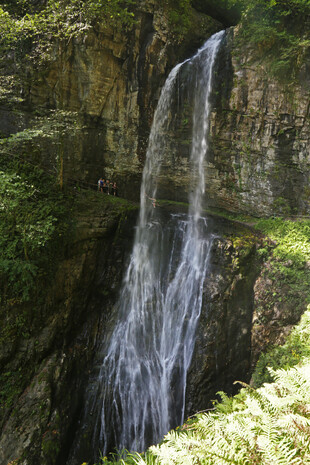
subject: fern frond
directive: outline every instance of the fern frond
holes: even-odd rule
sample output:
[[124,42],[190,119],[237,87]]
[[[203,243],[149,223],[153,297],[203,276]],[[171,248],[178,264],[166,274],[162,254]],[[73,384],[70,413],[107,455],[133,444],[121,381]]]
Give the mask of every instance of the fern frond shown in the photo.
[[231,398],[222,393],[219,394],[225,404],[221,407],[216,405],[215,410],[197,415],[195,423],[191,424],[189,428],[177,432],[172,431],[166,435],[161,445],[150,448],[148,457],[139,457],[136,461],[136,465],[289,465],[310,465],[310,361],[304,366],[296,366],[289,370],[278,370],[272,373],[275,379],[274,383],[264,385],[256,391],[246,386],[241,390],[240,399],[234,403]]

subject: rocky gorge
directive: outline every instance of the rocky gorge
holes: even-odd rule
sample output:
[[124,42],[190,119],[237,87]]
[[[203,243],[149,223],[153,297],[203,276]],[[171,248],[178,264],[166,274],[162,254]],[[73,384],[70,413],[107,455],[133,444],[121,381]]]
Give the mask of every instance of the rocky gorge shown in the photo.
[[[216,80],[210,124],[210,155],[205,165],[206,192],[203,206],[218,237],[213,245],[209,280],[204,283],[204,303],[192,362],[188,375],[185,414],[190,415],[209,406],[217,391],[235,392],[234,380],[250,382],[253,367],[260,353],[271,344],[282,342],[305,309],[307,298],[304,289],[293,290],[293,282],[283,281],[272,260],[273,249],[278,245],[255,228],[253,218],[281,215],[289,217],[308,216],[310,205],[309,177],[310,169],[309,146],[309,96],[308,61],[301,65],[298,82],[288,85],[269,75],[267,65],[256,58],[251,48],[239,45],[237,18],[217,10],[213,2],[197,2],[191,13],[191,25],[182,38],[171,27],[165,4],[151,0],[139,3],[133,28],[127,32],[97,25],[84,35],[65,43],[56,42],[49,65],[20,72],[13,87],[8,84],[15,65],[8,55],[7,68],[3,71],[0,107],[0,130],[2,138],[24,133],[31,135],[21,147],[26,160],[39,165],[48,173],[53,173],[62,189],[74,192],[70,235],[52,280],[44,291],[44,298],[39,302],[3,304],[1,319],[1,416],[0,461],[4,465],[21,463],[25,465],[65,465],[80,421],[84,396],[96,373],[96,352],[103,334],[109,334],[115,321],[115,305],[130,253],[136,224],[141,180],[151,123],[163,84],[172,67],[192,54],[214,32],[227,28],[226,39],[216,66]],[[157,200],[164,213],[183,211],[189,189],[189,159],[191,122],[188,116],[190,101],[177,116],[181,121],[177,146],[172,144],[159,181],[163,197]],[[94,191],[100,175],[118,181],[121,199],[108,198]],[[86,431],[75,464],[95,459]],[[7,323],[8,313],[25,314],[22,332],[10,332]],[[289,260],[280,264],[289,269],[293,265]],[[305,263],[305,272],[309,274],[309,263]],[[293,298],[284,299],[291,292]]]

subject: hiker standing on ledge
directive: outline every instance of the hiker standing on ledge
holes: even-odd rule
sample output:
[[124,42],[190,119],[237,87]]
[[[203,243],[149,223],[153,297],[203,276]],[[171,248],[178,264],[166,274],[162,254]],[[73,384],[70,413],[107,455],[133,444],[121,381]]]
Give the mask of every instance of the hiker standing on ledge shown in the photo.
[[114,196],[118,196],[118,188],[116,182],[114,182],[113,185],[112,189],[112,193]]
[[102,177],[98,180],[98,190],[103,193],[103,189],[104,181]]

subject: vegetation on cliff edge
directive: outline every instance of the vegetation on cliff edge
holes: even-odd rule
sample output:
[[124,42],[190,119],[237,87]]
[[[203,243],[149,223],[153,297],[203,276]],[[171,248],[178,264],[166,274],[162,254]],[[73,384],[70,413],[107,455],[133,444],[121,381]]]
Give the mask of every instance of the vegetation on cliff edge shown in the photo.
[[[89,189],[85,191],[80,188],[64,187],[61,166],[61,159],[63,152],[61,136],[63,130],[69,130],[74,135],[78,128],[72,115],[61,113],[61,121],[50,116],[44,118],[44,128],[39,117],[39,128],[22,131],[0,141],[1,156],[0,161],[0,338],[2,373],[0,377],[0,427],[4,414],[8,413],[25,387],[31,372],[30,368],[25,364],[12,368],[7,362],[8,354],[13,353],[17,345],[37,336],[46,324],[55,308],[48,308],[49,297],[59,265],[69,255],[76,232],[77,215],[83,215],[87,223],[95,214],[107,218],[125,218],[129,209],[138,208],[122,199],[99,195],[96,191]],[[42,163],[41,150],[54,144],[58,147],[58,160]]]
[[289,81],[293,79],[297,79],[303,64],[310,59],[310,27],[310,2],[306,0],[242,0],[243,5],[243,14],[241,22],[241,28],[239,32],[242,44],[251,44],[254,48],[254,55],[268,65],[270,72],[275,76],[283,81]]
[[43,269],[51,272],[51,268],[48,264],[52,251],[49,246],[56,248],[60,238],[66,233],[67,225],[65,220],[68,207],[65,199],[61,192],[57,191],[51,178],[38,168],[34,169],[25,163],[22,167],[12,167],[8,170],[0,172],[0,283],[0,302],[29,300],[38,278],[43,278]]
[[111,0],[107,2],[103,0],[48,0],[39,4],[35,2],[27,2],[23,0],[16,0],[0,7],[0,51],[7,62],[13,60],[16,66],[22,63],[35,65],[50,60],[52,48],[58,39],[63,46],[67,46],[71,39],[82,36],[97,23],[104,27],[120,27],[125,31],[132,27],[134,20],[134,15],[131,7],[137,2],[133,0]]
[[[27,2],[23,0],[15,0],[0,6],[0,48],[3,53],[6,51],[12,57],[13,52],[15,62],[23,58],[29,61],[43,61],[50,58],[52,44],[57,40],[63,41],[64,47],[74,37],[81,36],[96,24],[106,27],[117,26],[126,31],[132,27],[135,21],[134,11],[138,4],[137,0],[85,0],[48,0],[44,2]],[[310,38],[309,34],[310,16],[310,1],[304,0],[219,0],[215,7],[212,1],[203,3],[203,9],[207,15],[209,7],[211,12],[217,8],[222,11],[239,11],[241,27],[237,36],[242,44],[251,44],[257,57],[268,63],[271,73],[282,79],[296,78],[303,63],[310,58],[309,52]],[[169,20],[171,29],[175,37],[183,37],[190,26],[192,7],[198,1],[190,0],[165,0],[163,6]]]

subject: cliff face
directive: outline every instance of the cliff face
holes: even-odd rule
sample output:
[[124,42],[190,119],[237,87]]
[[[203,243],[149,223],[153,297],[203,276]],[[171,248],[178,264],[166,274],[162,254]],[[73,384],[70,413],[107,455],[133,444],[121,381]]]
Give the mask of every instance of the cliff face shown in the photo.
[[309,192],[310,159],[308,150],[310,137],[309,114],[309,80],[306,74],[306,63],[301,70],[298,84],[293,85],[283,84],[271,77],[266,66],[262,63],[253,60],[253,50],[241,49],[237,44],[232,30],[228,37],[228,47],[229,55],[226,59],[226,69],[230,70],[222,84],[228,93],[228,99],[222,99],[223,91],[217,99],[217,108],[212,115],[211,134],[213,153],[206,170],[206,176],[210,199],[213,204],[228,209],[247,212],[254,215],[261,216],[273,214],[309,214],[310,203]]
[[240,225],[217,219],[211,223],[214,231],[218,236],[213,245],[210,268],[205,284],[203,305],[198,327],[194,354],[187,378],[186,403],[186,415],[191,415],[195,412],[212,407],[210,400],[214,400],[218,391],[223,390],[229,395],[233,395],[239,388],[233,383],[237,380],[250,381],[252,316],[255,303],[253,288],[261,267],[257,252],[261,241],[251,229]]
[[[41,162],[49,171],[58,172],[64,183],[83,182],[95,184],[100,176],[118,181],[124,197],[138,200],[141,175],[144,163],[149,131],[161,88],[169,72],[175,64],[190,56],[210,35],[224,27],[220,22],[193,10],[190,30],[180,41],[171,33],[167,12],[155,0],[141,3],[136,14],[136,26],[126,34],[116,30],[95,28],[82,38],[72,40],[67,44],[60,43],[55,47],[52,61],[44,70],[34,71],[21,84],[22,103],[14,105],[13,113],[3,99],[0,111],[0,131],[5,135],[26,128],[41,130],[44,136],[37,135],[36,150],[40,152]],[[215,88],[210,131],[210,143],[211,153],[205,167],[206,187],[206,205],[262,216],[274,213],[303,214],[309,212],[309,154],[307,148],[309,144],[309,83],[307,77],[307,64],[301,69],[299,83],[285,85],[272,78],[262,62],[255,61],[253,49],[245,48],[241,49],[235,37],[239,33],[230,29],[217,62],[214,83]],[[193,102],[187,101],[181,110],[173,130],[171,146],[165,155],[161,185],[163,198],[185,201],[188,195],[190,142],[192,121],[187,110]]]
[[[301,70],[299,83],[289,85],[280,82],[268,74],[268,67],[255,59],[255,51],[238,45],[235,30],[229,29],[215,66],[213,101],[213,110],[211,115],[209,145],[210,153],[205,165],[206,192],[205,205],[260,216],[276,214],[292,215],[296,214],[305,215],[309,214],[310,205],[309,188],[310,162],[308,146],[310,137],[309,114],[309,81],[306,74],[307,65]],[[165,197],[177,200],[185,200],[190,189],[189,162],[192,123],[190,119],[188,109],[194,104],[188,99],[178,111],[180,115],[178,123],[173,130],[177,135],[165,155],[164,166],[164,174],[161,184]]]
[[[125,34],[114,29],[100,29],[100,24],[80,38],[55,45],[52,59],[45,69],[31,70],[22,78],[16,95],[11,98],[10,89],[4,86],[0,101],[0,131],[3,136],[28,128],[42,131],[36,137],[36,156],[47,169],[58,173],[65,183],[85,181],[94,185],[100,176],[116,180],[121,186],[123,196],[137,200],[150,127],[161,88],[169,72],[175,64],[190,56],[211,34],[224,28],[222,23],[192,9],[190,29],[181,40],[173,35],[165,7],[153,0],[140,3],[134,28]],[[206,187],[206,204],[229,210],[246,212],[261,216],[277,213],[304,214],[309,211],[309,107],[309,81],[307,77],[308,63],[301,68],[298,84],[283,85],[270,76],[263,62],[255,61],[254,51],[238,44],[238,28],[229,31],[218,60],[214,81],[215,89],[210,131],[211,154],[205,165]],[[174,130],[173,143],[165,155],[163,180],[161,180],[163,197],[179,200],[187,199],[191,128],[192,124],[187,109],[192,103],[186,101]]]
[[[59,265],[57,273],[46,290],[41,290],[42,299],[40,303],[30,302],[35,311],[20,337],[15,338],[12,334],[1,340],[0,359],[1,372],[7,381],[1,384],[0,436],[0,463],[5,464],[12,462],[35,465],[64,463],[73,432],[76,426],[83,396],[98,337],[108,328],[114,304],[118,294],[133,238],[134,225],[136,221],[137,207],[126,203],[126,209],[98,197],[103,195],[94,193],[79,203],[76,224],[71,233],[71,243],[66,255]],[[25,303],[24,308],[19,309],[20,315],[27,315],[30,311]]]
[[[4,99],[0,113],[0,130],[4,136],[30,127],[43,132],[43,138],[39,135],[36,140],[36,145],[40,152],[41,162],[48,170],[59,173],[65,183],[74,180],[95,184],[100,176],[116,180],[121,187],[122,197],[139,199],[140,183],[150,126],[161,88],[169,72],[174,65],[193,53],[204,40],[223,27],[218,21],[192,10],[190,28],[185,37],[179,39],[171,32],[166,7],[155,0],[140,2],[135,15],[136,23],[129,32],[97,25],[81,38],[72,40],[67,43],[58,43],[54,46],[52,59],[44,69],[31,70],[22,78],[18,94],[15,99],[12,112]],[[16,105],[18,99],[23,101]],[[63,125],[64,118],[68,124]]]

